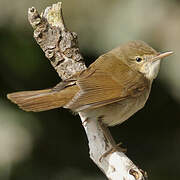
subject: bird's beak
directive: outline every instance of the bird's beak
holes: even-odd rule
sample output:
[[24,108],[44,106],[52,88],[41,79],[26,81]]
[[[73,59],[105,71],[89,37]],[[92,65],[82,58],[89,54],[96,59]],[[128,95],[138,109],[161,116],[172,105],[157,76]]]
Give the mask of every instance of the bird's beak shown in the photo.
[[171,51],[169,52],[161,53],[156,56],[152,59],[152,62],[154,62],[158,60],[162,59],[174,53]]

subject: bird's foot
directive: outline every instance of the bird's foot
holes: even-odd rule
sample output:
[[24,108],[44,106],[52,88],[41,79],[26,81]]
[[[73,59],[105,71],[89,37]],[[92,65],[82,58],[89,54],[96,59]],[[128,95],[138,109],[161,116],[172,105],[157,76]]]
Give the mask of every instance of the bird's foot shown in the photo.
[[84,126],[88,123],[89,119],[88,116],[82,123],[83,127]]
[[102,155],[99,159],[100,163],[102,160],[102,159],[115,152],[118,151],[125,153],[127,152],[127,149],[123,147],[121,147],[122,143],[121,142],[115,145],[109,150]]

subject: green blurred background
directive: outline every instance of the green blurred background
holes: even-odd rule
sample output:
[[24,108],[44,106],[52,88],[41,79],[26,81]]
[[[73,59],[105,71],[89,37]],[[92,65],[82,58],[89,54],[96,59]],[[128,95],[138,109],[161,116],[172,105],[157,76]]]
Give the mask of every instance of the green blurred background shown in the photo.
[[[122,43],[135,39],[140,39],[145,41],[159,51],[173,50],[176,53],[172,56],[163,60],[160,74],[153,84],[151,95],[144,109],[140,111],[121,125],[111,128],[112,133],[117,142],[121,141],[128,150],[127,154],[139,167],[148,172],[149,179],[158,180],[178,180],[180,176],[180,74],[180,1],[176,0],[126,0],[63,0],[63,5],[65,21],[70,30],[77,32],[79,36],[79,42],[81,51],[86,60],[87,65],[91,63],[100,55],[108,51]],[[106,179],[100,171],[89,158],[87,140],[80,120],[78,116],[74,116],[67,110],[63,109],[59,109],[38,113],[28,113],[21,110],[15,105],[10,103],[6,98],[6,94],[11,92],[23,90],[41,89],[51,87],[60,81],[60,79],[41,50],[32,37],[32,29],[27,20],[27,11],[29,7],[35,6],[40,12],[47,6],[57,2],[52,0],[0,0],[0,86],[1,90],[0,97],[0,180],[101,180]]]

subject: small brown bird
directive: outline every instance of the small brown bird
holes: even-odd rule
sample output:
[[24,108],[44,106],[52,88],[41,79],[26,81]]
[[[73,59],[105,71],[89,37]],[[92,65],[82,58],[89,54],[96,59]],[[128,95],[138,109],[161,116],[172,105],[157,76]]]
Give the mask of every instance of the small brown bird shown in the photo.
[[21,108],[26,111],[32,111],[37,112],[62,107],[70,109],[75,112],[88,111],[90,117],[103,117],[103,122],[110,127],[121,123],[126,120],[144,106],[148,98],[153,80],[156,78],[159,71],[161,59],[172,54],[172,52],[159,53],[142,41],[133,41],[120,46],[101,56],[85,70],[76,74],[76,75],[69,79],[61,82],[56,86],[54,88],[45,90],[29,91],[17,92],[6,95],[11,101],[17,104]]

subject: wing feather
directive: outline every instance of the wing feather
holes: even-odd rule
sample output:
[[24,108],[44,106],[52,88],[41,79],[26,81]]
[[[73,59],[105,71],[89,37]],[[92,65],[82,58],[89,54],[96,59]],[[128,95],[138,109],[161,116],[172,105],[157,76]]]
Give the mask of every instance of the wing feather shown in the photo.
[[[120,101],[128,97],[133,97],[133,98],[138,96],[146,89],[148,84],[145,79],[143,75],[130,69],[127,65],[115,57],[110,56],[101,57],[86,70],[80,74],[75,83],[79,86],[80,90],[69,103],[64,106],[74,111],[81,111],[87,109],[91,109],[99,107],[119,101]],[[118,78],[117,73],[117,69],[114,71],[116,74],[111,73],[102,66],[109,62],[109,67],[114,68],[121,68],[122,70]],[[114,61],[110,61],[112,57]]]

